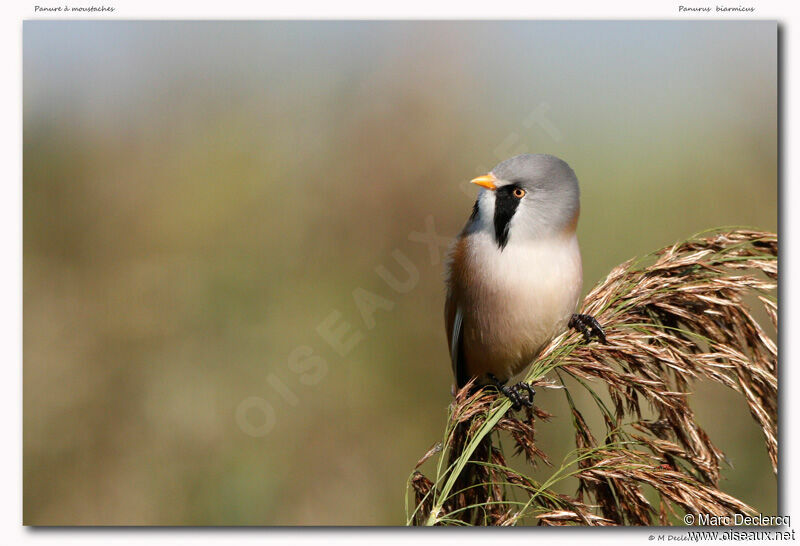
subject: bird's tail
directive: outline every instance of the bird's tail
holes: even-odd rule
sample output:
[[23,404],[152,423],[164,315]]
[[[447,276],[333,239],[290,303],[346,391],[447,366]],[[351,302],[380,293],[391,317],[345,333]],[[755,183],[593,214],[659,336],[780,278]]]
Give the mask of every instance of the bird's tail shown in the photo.
[[[449,516],[471,525],[491,525],[506,515],[502,503],[494,503],[503,499],[502,485],[498,484],[491,466],[497,463],[498,456],[502,459],[500,451],[492,446],[492,433],[485,436],[472,454],[469,461],[464,467],[455,482],[450,499],[446,504],[445,510],[453,515]],[[472,422],[457,423],[454,433],[453,447],[450,451],[450,459],[447,464],[452,467],[456,459],[463,453],[471,437],[468,433],[468,429]]]

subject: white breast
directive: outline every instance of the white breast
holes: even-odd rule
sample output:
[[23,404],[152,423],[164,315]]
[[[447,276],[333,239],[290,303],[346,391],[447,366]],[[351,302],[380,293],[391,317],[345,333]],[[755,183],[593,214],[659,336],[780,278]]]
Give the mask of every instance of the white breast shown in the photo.
[[[470,321],[467,343],[472,346],[471,354],[480,355],[483,362],[474,364],[502,378],[509,378],[517,373],[536,357],[546,343],[565,329],[572,314],[576,309],[582,288],[582,272],[580,252],[577,239],[574,233],[551,237],[543,240],[513,241],[500,250],[490,230],[479,230],[469,235],[468,250],[469,259],[476,272],[472,286],[466,288],[474,316],[469,317]],[[476,368],[473,373],[477,374],[482,371]]]

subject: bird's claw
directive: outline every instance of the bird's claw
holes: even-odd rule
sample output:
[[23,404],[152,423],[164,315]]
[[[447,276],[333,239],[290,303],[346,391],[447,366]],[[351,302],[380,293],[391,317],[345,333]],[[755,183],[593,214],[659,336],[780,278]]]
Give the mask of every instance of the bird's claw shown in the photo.
[[[489,373],[489,378],[493,381],[495,385],[507,398],[511,400],[514,411],[519,410],[524,406],[529,408],[533,407],[535,391],[531,385],[525,382],[520,382],[509,387],[500,381],[493,375]],[[527,395],[523,397],[523,393]]]
[[573,314],[569,322],[569,327],[576,329],[582,334],[586,342],[590,342],[593,337],[597,338],[600,342],[604,344],[607,342],[604,330],[599,323],[593,316],[584,314]]

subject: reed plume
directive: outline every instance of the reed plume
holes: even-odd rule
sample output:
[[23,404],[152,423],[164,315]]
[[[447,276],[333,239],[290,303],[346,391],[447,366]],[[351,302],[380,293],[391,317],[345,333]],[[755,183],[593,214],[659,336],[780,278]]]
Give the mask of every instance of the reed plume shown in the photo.
[[[667,525],[686,513],[730,516],[736,513],[753,513],[753,509],[720,489],[720,466],[724,456],[698,422],[688,400],[691,383],[712,380],[740,394],[763,433],[764,446],[777,473],[777,259],[778,247],[776,234],[746,230],[708,232],[615,267],[587,296],[580,312],[593,315],[606,327],[606,343],[585,342],[577,332],[567,331],[552,341],[528,370],[525,380],[535,387],[562,389],[570,408],[576,446],[546,480],[540,482],[509,466],[504,452],[492,438],[506,433],[529,464],[551,463],[535,442],[535,422],[553,418],[544,408],[536,407],[514,414],[510,402],[490,387],[476,391],[470,383],[458,392],[450,406],[444,438],[421,458],[408,481],[414,506],[407,506],[407,524],[510,525],[529,523],[544,525]],[[593,431],[574,401],[574,389],[587,389],[604,424]],[[552,486],[569,477],[578,479],[574,495],[557,494]],[[754,316],[758,306],[772,326],[770,335]],[[435,469],[431,480],[418,470],[428,461]],[[607,397],[597,390],[605,386]]]

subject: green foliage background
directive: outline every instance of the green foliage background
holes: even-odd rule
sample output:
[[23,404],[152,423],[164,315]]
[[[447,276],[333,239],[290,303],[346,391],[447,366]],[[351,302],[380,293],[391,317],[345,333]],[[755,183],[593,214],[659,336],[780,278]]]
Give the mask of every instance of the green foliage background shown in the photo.
[[[441,435],[451,391],[444,329],[441,248],[432,253],[414,234],[431,222],[441,237],[454,237],[469,214],[475,192],[465,182],[516,152],[553,152],[571,163],[583,185],[580,230],[586,290],[614,265],[710,227],[733,224],[777,230],[777,25],[769,22],[36,22],[24,23],[24,519],[26,524],[402,524],[405,481],[413,464]],[[728,491],[766,514],[777,510],[776,484],[756,426],[733,394],[698,383],[692,405],[735,467],[725,473]],[[556,460],[572,446],[564,397],[544,391],[536,400],[557,418],[538,427],[540,446]],[[361,339],[343,357],[320,334],[317,327],[335,312]],[[396,250],[411,263],[419,277],[403,294],[391,289],[375,271],[381,264],[402,280]],[[374,314],[363,316],[353,298],[358,288],[379,296]],[[242,418],[253,427],[273,423],[266,435],[248,435],[239,424]]]

